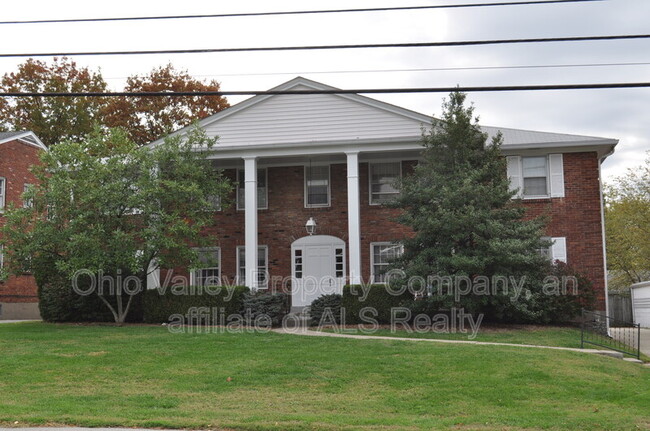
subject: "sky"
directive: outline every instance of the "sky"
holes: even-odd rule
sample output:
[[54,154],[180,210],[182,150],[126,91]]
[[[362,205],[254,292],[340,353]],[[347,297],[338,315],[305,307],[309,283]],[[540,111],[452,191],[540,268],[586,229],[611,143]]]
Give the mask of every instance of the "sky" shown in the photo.
[[[1,53],[175,49],[420,42],[649,33],[650,0],[606,0],[597,2],[538,5],[333,14],[123,22],[0,25]],[[342,89],[377,88],[523,85],[629,82],[646,82],[650,73],[650,40],[631,40],[487,46],[356,50],[81,57],[73,58],[79,65],[100,71],[112,90],[121,91],[127,76],[142,75],[168,62],[198,78],[220,82],[222,90],[266,90],[300,75]],[[473,102],[482,125],[594,136],[620,139],[616,152],[603,163],[603,177],[607,182],[640,164],[650,149],[650,88],[529,92],[470,93],[467,99]],[[67,0],[25,0],[3,4],[1,20],[53,19],[306,10],[467,3],[488,3],[495,0],[331,0],[223,1],[113,0],[109,2]],[[429,115],[439,115],[444,94],[391,94],[372,97]],[[412,69],[612,63],[643,63],[647,65],[580,67],[418,71]],[[24,58],[0,58],[0,75],[14,71]],[[229,97],[231,105],[246,97]]]

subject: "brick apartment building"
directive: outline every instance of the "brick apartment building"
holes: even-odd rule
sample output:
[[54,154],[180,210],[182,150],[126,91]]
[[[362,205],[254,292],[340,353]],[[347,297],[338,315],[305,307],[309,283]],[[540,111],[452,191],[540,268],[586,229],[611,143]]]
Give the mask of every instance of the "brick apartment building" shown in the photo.
[[[231,280],[256,288],[280,288],[289,277],[293,282],[292,305],[297,308],[308,304],[323,293],[340,290],[344,284],[372,280],[381,282],[387,262],[401,249],[394,243],[408,234],[408,230],[394,222],[395,211],[380,205],[397,192],[391,184],[421,157],[421,130],[431,125],[431,117],[356,94],[305,94],[301,95],[259,95],[200,121],[199,125],[210,137],[219,136],[218,144],[209,158],[238,184],[233,207],[215,211],[213,228],[205,233],[213,238],[213,247],[201,251],[214,262],[189,274],[192,284],[202,284],[214,277]],[[491,136],[501,130],[504,140],[502,149],[508,160],[508,171],[513,187],[519,188],[524,203],[533,215],[544,213],[551,216],[547,234],[555,242],[546,252],[550,258],[565,261],[589,277],[597,289],[600,309],[606,310],[606,288],[600,167],[603,160],[614,151],[617,140],[592,137],[491,127],[482,127]],[[299,77],[272,89],[298,91],[337,89]],[[168,272],[157,270],[148,279],[152,287],[163,281]]]
[[[17,206],[28,205],[22,199],[22,194],[30,184],[34,184],[37,180],[28,168],[39,161],[39,152],[47,149],[34,133],[27,131],[21,132],[0,132],[0,228],[5,224],[3,214],[9,203]],[[39,319],[37,291],[35,280],[31,275],[23,275],[19,276],[11,276],[5,282],[0,281],[0,320],[25,319]],[[4,263],[4,256],[0,247],[0,268]]]

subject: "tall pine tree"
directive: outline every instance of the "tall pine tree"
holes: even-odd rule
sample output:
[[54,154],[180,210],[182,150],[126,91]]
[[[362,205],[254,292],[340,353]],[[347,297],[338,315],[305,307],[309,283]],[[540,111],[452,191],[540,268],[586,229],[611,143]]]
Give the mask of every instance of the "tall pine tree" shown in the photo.
[[426,278],[431,276],[450,277],[455,281],[464,276],[475,282],[496,276],[514,277],[517,283],[524,281],[523,293],[515,300],[512,285],[510,290],[500,289],[494,294],[477,293],[464,295],[459,300],[452,295],[439,295],[436,288],[428,301],[434,302],[438,308],[461,307],[475,313],[482,312],[494,320],[537,320],[536,299],[540,300],[542,280],[551,267],[539,250],[550,245],[543,237],[544,220],[540,218],[526,220],[524,208],[513,198],[516,192],[511,190],[506,173],[506,161],[501,152],[502,136],[497,134],[488,144],[488,136],[480,130],[473,107],[464,107],[466,95],[455,91],[443,105],[443,114],[441,120],[434,120],[431,130],[423,134],[423,160],[402,180],[400,197],[391,205],[403,209],[398,221],[414,230],[414,236],[403,241],[404,253],[394,266],[404,270],[408,278],[415,276]]

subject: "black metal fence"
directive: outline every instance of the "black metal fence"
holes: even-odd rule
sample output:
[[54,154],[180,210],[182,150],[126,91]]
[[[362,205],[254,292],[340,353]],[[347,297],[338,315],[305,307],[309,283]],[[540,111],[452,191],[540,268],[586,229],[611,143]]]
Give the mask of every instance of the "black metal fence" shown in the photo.
[[588,344],[615,351],[640,359],[640,325],[631,322],[618,319],[600,313],[582,310],[581,333],[581,348]]

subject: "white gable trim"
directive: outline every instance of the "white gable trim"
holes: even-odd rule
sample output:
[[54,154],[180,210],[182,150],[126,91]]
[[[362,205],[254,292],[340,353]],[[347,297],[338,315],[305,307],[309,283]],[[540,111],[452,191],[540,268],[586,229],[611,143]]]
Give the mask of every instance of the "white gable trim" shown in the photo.
[[[44,150],[47,150],[47,147],[43,143],[34,133],[30,131],[26,131],[26,132],[16,135],[0,140],[0,144],[2,144],[18,140],[22,143],[29,145],[31,145]],[[25,138],[30,138],[34,140],[32,141]]]

